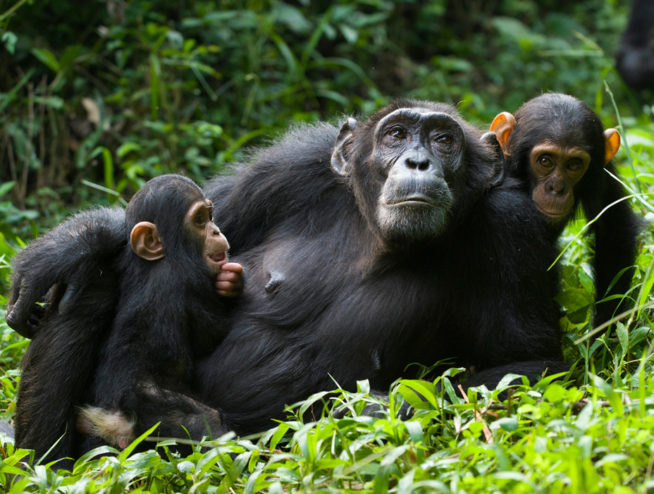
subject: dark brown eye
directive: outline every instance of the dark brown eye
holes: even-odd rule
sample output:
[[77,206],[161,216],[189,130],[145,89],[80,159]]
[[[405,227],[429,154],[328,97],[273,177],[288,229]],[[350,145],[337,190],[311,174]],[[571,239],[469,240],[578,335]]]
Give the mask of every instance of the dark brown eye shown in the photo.
[[576,158],[568,161],[566,165],[567,169],[570,171],[576,172],[581,170],[582,168],[583,170],[583,164],[582,160]]
[[445,145],[449,145],[452,143],[453,139],[451,135],[449,134],[438,134],[434,136],[433,141],[438,144]]
[[553,167],[553,163],[549,155],[542,155],[538,157],[538,164],[543,167],[548,168],[549,168]]
[[387,133],[387,135],[394,138],[395,139],[402,140],[406,138],[407,134],[406,130],[402,127],[398,126],[393,126],[395,127],[391,127]]
[[193,224],[198,227],[200,228],[204,227],[209,220],[209,213],[208,209],[203,209],[198,212],[193,218]]

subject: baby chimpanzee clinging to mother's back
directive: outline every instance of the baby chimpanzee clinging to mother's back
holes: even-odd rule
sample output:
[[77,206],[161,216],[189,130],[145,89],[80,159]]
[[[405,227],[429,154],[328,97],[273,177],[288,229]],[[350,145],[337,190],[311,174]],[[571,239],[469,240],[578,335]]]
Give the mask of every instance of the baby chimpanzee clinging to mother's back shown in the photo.
[[[81,287],[82,303],[69,312],[46,313],[42,322],[43,331],[36,334],[24,361],[16,416],[17,446],[34,449],[38,456],[44,455],[59,437],[59,444],[49,452],[47,459],[74,456],[106,442],[124,448],[135,437],[160,421],[157,433],[165,437],[189,437],[196,439],[225,432],[219,412],[194,399],[191,386],[194,359],[213,349],[227,333],[226,302],[223,297],[239,294],[242,286],[242,266],[227,261],[228,242],[212,220],[212,204],[193,181],[178,175],[164,175],[151,180],[132,198],[125,211],[123,233],[125,244],[119,256],[104,267],[106,280]],[[41,398],[44,385],[59,389],[58,402],[46,407]],[[71,339],[68,328],[77,326],[85,321],[89,335],[86,339]],[[93,311],[94,299],[98,307],[98,320],[80,319]],[[57,357],[76,353],[80,365]],[[45,362],[56,362],[56,369],[45,367]],[[105,300],[112,300],[113,306],[98,305]],[[86,245],[80,236],[80,251]]]
[[536,206],[551,225],[553,231],[558,235],[580,205],[591,224],[590,228],[595,237],[595,253],[594,262],[597,299],[604,299],[597,307],[595,324],[605,323],[626,307],[620,303],[630,286],[634,271],[634,265],[641,222],[626,200],[628,197],[621,183],[612,177],[616,172],[611,161],[620,147],[620,137],[616,129],[610,128],[604,130],[599,116],[582,101],[572,96],[558,93],[546,93],[532,99],[521,106],[514,116],[506,111],[497,115],[490,127],[497,137],[508,165],[508,173],[521,181]]

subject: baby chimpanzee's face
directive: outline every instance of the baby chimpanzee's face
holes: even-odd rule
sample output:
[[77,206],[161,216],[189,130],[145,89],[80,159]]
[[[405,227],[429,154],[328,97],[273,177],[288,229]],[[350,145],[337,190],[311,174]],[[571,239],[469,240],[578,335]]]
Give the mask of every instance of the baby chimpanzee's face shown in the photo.
[[227,261],[227,252],[229,248],[229,244],[224,236],[212,220],[213,206],[209,199],[204,198],[196,201],[190,207],[185,219],[185,224],[189,233],[198,239],[203,245],[203,255],[208,267],[213,275],[220,272],[222,267]]

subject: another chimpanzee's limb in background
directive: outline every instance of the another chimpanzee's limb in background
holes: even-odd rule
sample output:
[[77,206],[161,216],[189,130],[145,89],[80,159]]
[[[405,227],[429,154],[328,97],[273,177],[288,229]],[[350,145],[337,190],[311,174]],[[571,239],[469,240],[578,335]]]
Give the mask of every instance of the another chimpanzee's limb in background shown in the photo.
[[[16,413],[14,420],[16,446],[34,449],[38,460],[51,448],[47,460],[75,455],[80,436],[75,429],[76,408],[82,404],[92,376],[100,343],[111,326],[117,301],[118,285],[114,264],[117,251],[125,246],[126,233],[123,210],[117,209],[98,209],[81,213],[33,242],[28,250],[23,250],[13,260],[14,276],[7,316],[8,322],[20,320],[33,309],[34,300],[27,287],[23,286],[22,275],[37,279],[46,286],[56,284],[38,325],[38,329],[21,362],[21,379],[18,391]],[[20,326],[21,333],[30,336],[34,327],[25,321]]]
[[654,90],[654,2],[650,0],[634,0],[626,29],[624,30],[616,56],[617,68],[620,74],[626,83],[635,89]]
[[620,304],[620,296],[626,293],[631,282],[640,222],[627,201],[621,184],[606,172],[616,173],[610,161],[618,150],[620,143],[619,135],[615,129],[604,130],[598,116],[583,102],[571,96],[550,92],[530,100],[517,111],[514,118],[510,113],[504,112],[496,117],[491,127],[504,151],[510,175],[519,179],[558,235],[575,212],[577,205],[581,204],[588,220],[596,218],[604,209],[608,208],[590,227],[595,236],[595,285],[598,299],[614,297],[598,304],[595,322],[600,324],[611,318]]
[[[8,325],[25,337],[32,338],[35,332],[31,322],[39,323],[30,316],[36,312],[40,314],[49,310],[50,305],[61,314],[77,310],[72,301],[91,284],[97,286],[97,278],[106,275],[105,271],[125,243],[124,224],[124,212],[120,209],[99,208],[80,213],[31,243],[29,247],[17,254],[12,261],[13,274],[10,295],[6,313],[6,318]],[[36,293],[33,289],[46,286],[50,287],[49,299],[45,298],[42,292]],[[35,309],[35,301],[48,302],[46,309]],[[30,279],[30,284],[24,283],[24,278]]]

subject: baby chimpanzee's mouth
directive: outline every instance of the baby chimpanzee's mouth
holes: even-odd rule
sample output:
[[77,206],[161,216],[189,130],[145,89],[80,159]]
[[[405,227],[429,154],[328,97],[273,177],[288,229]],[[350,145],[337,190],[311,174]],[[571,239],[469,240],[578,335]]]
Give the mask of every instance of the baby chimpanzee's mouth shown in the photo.
[[225,263],[227,258],[226,253],[227,252],[221,252],[217,253],[212,253],[207,256],[212,263],[221,265]]

